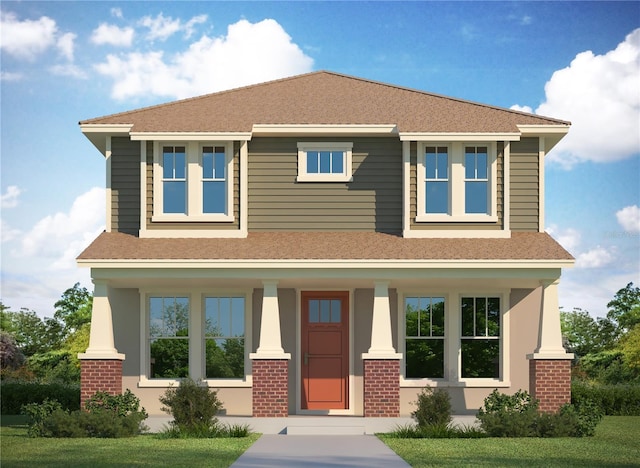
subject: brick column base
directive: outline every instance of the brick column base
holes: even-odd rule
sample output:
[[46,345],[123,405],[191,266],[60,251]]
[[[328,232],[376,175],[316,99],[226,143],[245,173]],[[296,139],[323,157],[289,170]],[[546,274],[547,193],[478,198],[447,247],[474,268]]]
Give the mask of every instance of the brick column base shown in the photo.
[[252,361],[252,378],[253,384],[252,393],[253,417],[288,417],[288,359],[258,359]]
[[531,396],[539,401],[539,411],[543,412],[554,413],[558,411],[562,405],[571,402],[571,359],[530,359],[529,364],[529,383]]
[[85,402],[98,391],[103,391],[113,395],[122,394],[122,360],[118,359],[81,359],[81,408],[84,408]]
[[398,417],[400,412],[400,361],[396,359],[364,359],[364,417]]

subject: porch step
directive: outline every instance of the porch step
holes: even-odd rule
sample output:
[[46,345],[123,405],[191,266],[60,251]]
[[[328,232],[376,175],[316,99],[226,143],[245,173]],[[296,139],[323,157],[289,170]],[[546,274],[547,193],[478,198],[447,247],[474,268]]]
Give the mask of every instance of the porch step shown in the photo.
[[289,435],[362,435],[366,433],[365,426],[363,425],[288,425],[286,429],[286,434]]

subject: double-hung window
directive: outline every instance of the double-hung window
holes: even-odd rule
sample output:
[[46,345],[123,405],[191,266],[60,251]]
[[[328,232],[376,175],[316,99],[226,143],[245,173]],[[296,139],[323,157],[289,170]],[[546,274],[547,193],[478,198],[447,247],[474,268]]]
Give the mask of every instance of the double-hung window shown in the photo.
[[494,143],[475,146],[458,142],[453,142],[447,145],[423,143],[418,143],[418,155],[416,172],[417,222],[498,222],[497,209],[497,157]]
[[190,306],[189,297],[171,296],[151,296],[148,303],[149,313],[148,339],[149,353],[149,378],[179,378],[189,376],[189,328]]
[[204,300],[205,332],[205,378],[243,378],[245,373],[245,298],[241,296],[207,296]]
[[348,182],[352,180],[352,143],[348,142],[298,142],[298,171],[297,182]]
[[445,297],[407,296],[404,304],[405,312],[405,378],[410,379],[426,378],[431,379],[443,378],[445,365],[444,357],[445,353]]
[[198,221],[233,221],[233,146],[232,142],[218,143],[206,143],[190,142],[179,145],[156,143],[154,165],[153,221],[181,222]]
[[497,379],[501,377],[500,371],[501,321],[501,302],[500,297],[488,297],[462,296],[461,301],[461,378],[484,378]]

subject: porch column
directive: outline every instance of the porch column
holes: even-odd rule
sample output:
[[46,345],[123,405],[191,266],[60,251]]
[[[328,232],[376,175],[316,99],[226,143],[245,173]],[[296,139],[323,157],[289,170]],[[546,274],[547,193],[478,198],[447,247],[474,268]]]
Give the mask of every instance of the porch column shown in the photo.
[[375,281],[374,286],[374,293],[371,338],[371,345],[367,353],[362,354],[364,370],[364,417],[398,417],[400,410],[400,361],[403,355],[397,352],[393,346],[391,322],[391,314],[388,291],[388,281]]
[[263,281],[263,295],[261,315],[260,336],[259,345],[255,353],[249,354],[252,361],[252,385],[253,417],[286,417],[288,413],[288,362],[291,357],[290,353],[285,353],[281,344],[280,316],[279,311],[277,281]]
[[557,412],[562,405],[571,401],[571,361],[574,356],[566,351],[562,345],[562,339],[558,301],[558,289],[559,279],[541,281],[542,294],[538,340],[538,346],[534,353],[526,356],[529,360],[530,392],[531,396],[539,401],[539,410],[545,412]]
[[107,282],[100,280],[94,280],[94,293],[91,322],[89,345],[85,353],[79,353],[78,357],[81,362],[81,408],[84,404],[96,391],[104,391],[111,394],[122,394],[122,362],[126,356],[118,352],[114,345],[114,338],[112,320],[112,312],[109,300]]

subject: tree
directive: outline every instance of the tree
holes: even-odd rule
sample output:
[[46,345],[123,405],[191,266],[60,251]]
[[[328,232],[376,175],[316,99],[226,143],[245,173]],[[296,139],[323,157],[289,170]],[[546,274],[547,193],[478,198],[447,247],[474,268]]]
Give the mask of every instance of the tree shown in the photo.
[[13,335],[18,346],[27,357],[35,354],[49,351],[60,347],[64,337],[64,332],[62,324],[55,319],[51,318],[40,319],[34,311],[24,308],[17,312],[8,310],[5,306],[2,312],[2,329]]
[[579,308],[575,308],[570,312],[561,311],[560,314],[562,334],[568,351],[572,352],[579,356],[583,356],[589,353],[599,351],[603,348],[598,340],[599,330],[598,323],[590,316],[588,312]]
[[54,304],[55,309],[54,317],[64,324],[64,328],[65,334],[73,333],[83,325],[91,322],[91,316],[93,297],[91,293],[77,282],[73,287],[68,289],[62,294],[61,299]]
[[616,323],[618,327],[623,334],[631,330],[635,325],[640,324],[640,288],[634,287],[631,281],[626,287],[621,289],[615,294],[614,299],[606,305],[609,309],[607,316],[611,321]]

